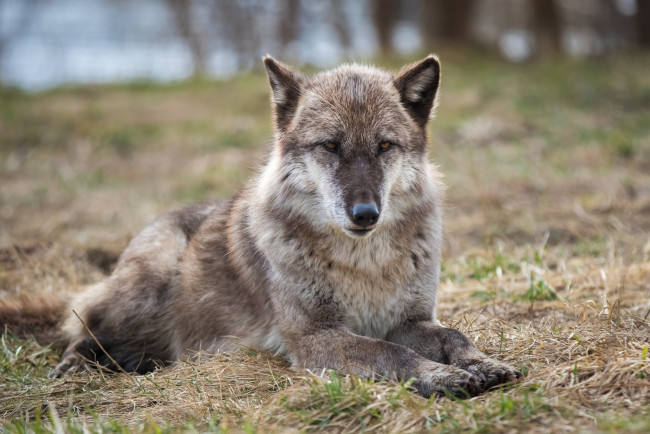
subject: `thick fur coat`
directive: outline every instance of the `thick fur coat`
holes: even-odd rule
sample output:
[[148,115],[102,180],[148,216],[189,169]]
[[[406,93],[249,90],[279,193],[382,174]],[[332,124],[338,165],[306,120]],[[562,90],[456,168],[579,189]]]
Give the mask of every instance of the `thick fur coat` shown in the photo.
[[[114,368],[142,372],[154,369],[155,363],[179,361],[199,350],[214,352],[251,346],[286,355],[296,367],[339,369],[346,372],[398,379],[415,378],[414,386],[424,397],[436,393],[474,394],[521,376],[515,369],[485,356],[461,332],[441,327],[434,316],[439,275],[442,237],[443,188],[437,170],[428,161],[426,129],[440,83],[440,65],[433,55],[394,74],[378,69],[350,64],[308,77],[267,56],[264,60],[271,87],[276,132],[274,149],[266,166],[237,196],[225,201],[195,205],[158,218],[131,241],[110,277],[88,288],[63,308],[67,316],[59,332],[68,346],[53,375],[62,375],[89,359]],[[20,304],[1,303],[0,313],[9,324]]]

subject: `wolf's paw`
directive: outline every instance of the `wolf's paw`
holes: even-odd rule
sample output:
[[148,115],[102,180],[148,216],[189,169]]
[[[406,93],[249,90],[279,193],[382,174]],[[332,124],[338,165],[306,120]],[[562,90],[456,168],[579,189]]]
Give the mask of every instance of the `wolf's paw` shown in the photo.
[[59,378],[67,374],[78,370],[83,362],[83,359],[81,355],[75,353],[63,357],[62,361],[50,372],[49,377],[52,378]]
[[427,398],[434,394],[441,395],[450,395],[461,398],[466,398],[480,394],[484,390],[483,381],[479,376],[475,375],[468,371],[452,366],[432,362],[424,364],[420,367],[420,373],[413,385],[418,391],[418,393]]
[[483,389],[486,390],[502,384],[514,382],[523,376],[521,372],[506,364],[490,358],[486,357],[481,359],[464,360],[453,364],[456,366],[478,377],[482,380]]

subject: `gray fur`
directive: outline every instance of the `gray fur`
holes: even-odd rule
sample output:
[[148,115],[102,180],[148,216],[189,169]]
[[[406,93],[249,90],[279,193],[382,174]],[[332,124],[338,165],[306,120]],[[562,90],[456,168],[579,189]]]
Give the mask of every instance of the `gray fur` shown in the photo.
[[[436,57],[430,56],[396,74],[373,68],[349,64],[308,78],[271,58],[265,59],[270,81],[276,126],[275,147],[268,164],[236,197],[227,201],[193,206],[160,218],[135,237],[121,257],[112,275],[75,298],[71,306],[121,367],[140,372],[153,368],[154,361],[171,362],[188,357],[196,350],[223,351],[245,345],[285,354],[296,367],[333,368],[355,373],[398,379],[415,378],[418,391],[425,396],[444,392],[477,394],[493,385],[514,380],[519,374],[508,366],[484,356],[462,333],[441,327],[434,316],[441,255],[443,190],[436,168],[428,164],[426,124],[435,102],[441,72]],[[78,366],[82,357],[96,357],[99,362],[111,366],[75,315],[70,315],[63,328],[70,344],[54,376]],[[360,202],[375,204],[380,212],[377,223],[366,229],[357,227],[350,217],[350,209]]]

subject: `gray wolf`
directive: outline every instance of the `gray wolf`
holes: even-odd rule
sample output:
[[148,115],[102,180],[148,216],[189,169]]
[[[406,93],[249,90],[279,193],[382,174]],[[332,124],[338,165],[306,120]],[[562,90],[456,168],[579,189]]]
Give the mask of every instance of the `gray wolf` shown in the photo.
[[[38,322],[40,310],[55,309],[66,315],[57,333],[67,346],[52,375],[59,376],[79,367],[86,358],[109,367],[142,373],[154,369],[157,363],[177,362],[198,350],[213,352],[232,350],[244,345],[284,354],[294,366],[314,369],[331,368],[351,373],[401,380],[415,378],[413,385],[424,396],[446,393],[470,396],[522,376],[517,370],[482,353],[459,331],[442,327],[435,317],[436,293],[439,279],[443,218],[443,188],[437,169],[429,163],[426,127],[435,104],[440,80],[440,63],[431,55],[396,74],[367,66],[347,65],[309,77],[267,56],[264,60],[270,84],[276,139],[268,164],[236,196],[228,200],[194,205],[166,215],[150,224],[129,243],[111,275],[67,302],[41,304],[25,314],[30,298],[2,302],[0,316],[11,330],[12,323]],[[51,311],[41,325],[49,327],[55,323]]]

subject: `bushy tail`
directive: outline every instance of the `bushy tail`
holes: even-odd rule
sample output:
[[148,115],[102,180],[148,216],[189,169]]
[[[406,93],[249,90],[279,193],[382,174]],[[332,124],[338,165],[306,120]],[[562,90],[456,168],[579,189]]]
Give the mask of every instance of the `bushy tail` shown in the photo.
[[56,347],[64,346],[63,337],[60,331],[60,327],[64,320],[64,314],[69,304],[69,297],[65,295],[47,294],[29,294],[0,300],[0,333],[7,331],[21,338],[35,338],[39,343],[44,345],[51,344]]

